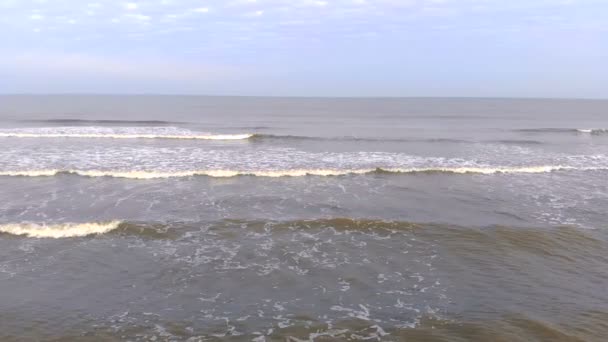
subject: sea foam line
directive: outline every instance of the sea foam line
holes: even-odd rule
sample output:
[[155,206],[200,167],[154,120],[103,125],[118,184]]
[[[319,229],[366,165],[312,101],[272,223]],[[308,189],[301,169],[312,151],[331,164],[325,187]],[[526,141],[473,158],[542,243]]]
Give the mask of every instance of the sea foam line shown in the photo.
[[0,225],[0,233],[5,233],[15,235],[20,235],[37,238],[58,238],[81,237],[91,235],[97,235],[106,233],[118,228],[123,221],[109,221],[111,222],[100,223],[96,222],[80,223],[45,224],[27,223],[12,223]]
[[324,176],[339,176],[355,174],[386,173],[404,174],[425,173],[479,174],[523,174],[546,173],[557,171],[579,170],[577,171],[608,170],[608,166],[602,167],[543,166],[530,166],[528,167],[438,167],[416,168],[380,168],[358,169],[307,169],[244,171],[234,170],[201,170],[168,172],[160,171],[124,171],[82,170],[30,170],[0,171],[0,176],[25,177],[48,177],[63,174],[69,174],[87,177],[105,177],[135,179],[150,179],[179,178],[197,176],[206,176],[216,178],[224,178],[242,176],[268,177],[272,178],[285,177]]
[[584,129],[580,128],[575,130],[580,133],[595,134],[599,134],[608,133],[608,129]]
[[608,133],[608,129],[600,128],[527,128],[525,129],[516,129],[515,131],[521,132],[532,133],[573,133],[594,134],[598,134],[596,135]]
[[178,135],[156,134],[113,134],[91,133],[28,133],[6,132],[0,132],[0,137],[7,138],[78,138],[123,139],[171,139],[194,140],[245,140],[254,136],[254,134],[219,134],[197,135]]

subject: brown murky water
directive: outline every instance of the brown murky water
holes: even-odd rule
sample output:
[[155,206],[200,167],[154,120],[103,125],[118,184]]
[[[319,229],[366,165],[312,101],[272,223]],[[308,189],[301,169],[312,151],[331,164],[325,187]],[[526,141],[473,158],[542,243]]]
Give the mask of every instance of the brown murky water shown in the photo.
[[0,340],[5,341],[312,341],[370,340],[393,341],[603,341],[608,334],[608,240],[606,213],[608,202],[608,101],[433,99],[288,99],[188,97],[0,96]]

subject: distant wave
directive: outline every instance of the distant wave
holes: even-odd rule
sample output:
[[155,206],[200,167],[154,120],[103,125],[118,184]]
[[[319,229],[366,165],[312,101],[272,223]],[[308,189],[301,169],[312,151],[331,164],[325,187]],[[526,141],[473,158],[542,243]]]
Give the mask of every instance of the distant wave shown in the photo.
[[254,134],[253,139],[282,140],[309,140],[332,141],[342,141],[365,142],[435,142],[458,143],[468,143],[473,142],[468,140],[445,138],[389,138],[356,137],[354,136],[330,137],[316,137],[308,136],[286,135],[258,134]]
[[97,120],[75,119],[34,119],[30,120],[20,120],[20,122],[39,123],[48,123],[60,125],[90,125],[92,124],[101,125],[168,125],[183,124],[184,122],[171,121],[155,120]]
[[520,132],[533,133],[572,133],[577,132],[577,129],[565,128],[527,128],[525,129],[515,129],[514,131]]
[[537,145],[544,144],[540,141],[534,140],[529,140],[509,139],[504,139],[502,140],[491,140],[485,141],[483,142],[490,143],[500,144],[511,145]]
[[535,128],[533,129],[518,129],[514,131],[529,133],[556,133],[585,134],[595,134],[593,135],[608,134],[608,129],[578,128]]
[[596,134],[604,134],[608,133],[608,129],[577,129],[577,132],[581,133]]
[[120,221],[109,221],[111,222],[100,223],[96,222],[82,223],[41,224],[31,223],[13,223],[0,225],[0,233],[4,233],[14,235],[20,235],[38,238],[58,238],[79,237],[102,234],[109,232],[118,228],[122,222]]
[[412,138],[386,137],[382,138],[347,136],[337,137],[324,137],[289,135],[259,134],[250,133],[224,134],[202,133],[183,128],[173,127],[103,127],[99,126],[73,127],[49,127],[6,129],[0,130],[0,138],[59,138],[124,139],[169,139],[192,140],[245,140],[249,139],[254,142],[259,141],[335,141],[358,142],[409,142],[432,143],[471,143],[530,144],[542,144],[538,141],[528,140],[496,140],[480,141],[451,138]]
[[521,144],[542,144],[542,142],[534,140],[520,140],[516,139],[504,140],[480,140],[480,141],[460,139],[450,138],[382,138],[360,137],[345,136],[343,137],[316,137],[308,136],[286,135],[260,134],[254,134],[252,137],[253,140],[277,140],[310,141],[314,140],[325,141],[338,141],[371,142],[411,142],[434,143],[478,143]]
[[118,139],[171,139],[194,140],[243,140],[251,138],[254,134],[218,134],[196,135],[173,135],[151,134],[102,134],[68,133],[54,133],[44,134],[22,133],[4,133],[0,132],[0,137],[9,138],[95,138]]
[[425,139],[405,138],[370,138],[348,137],[319,137],[287,135],[257,134],[244,133],[242,134],[188,134],[138,133],[91,133],[65,132],[61,133],[43,132],[38,133],[28,132],[0,132],[0,138],[81,138],[104,139],[169,139],[192,140],[245,140],[250,139],[254,141],[279,140],[290,141],[341,141],[364,142],[411,142],[434,143],[489,143],[512,144],[543,144],[539,141],[529,140],[500,140],[478,141],[444,138],[429,138]]
[[379,168],[357,169],[298,169],[276,170],[204,170],[182,171],[141,171],[137,170],[129,171],[110,170],[106,171],[102,170],[28,170],[0,171],[0,176],[19,177],[49,177],[63,174],[87,177],[104,177],[134,179],[146,180],[153,179],[180,178],[198,176],[204,176],[216,178],[225,178],[241,176],[270,177],[269,178],[315,176],[342,176],[346,175],[383,173],[396,174],[438,173],[455,174],[519,174],[546,173],[558,171],[579,171],[608,170],[608,167],[584,167],[558,166],[497,167],[437,167],[415,168]]
[[106,127],[90,126],[88,127],[53,127],[10,129],[0,130],[0,138],[80,138],[113,139],[175,139],[198,140],[243,140],[251,138],[254,134],[223,134],[201,133],[185,129],[174,127]]

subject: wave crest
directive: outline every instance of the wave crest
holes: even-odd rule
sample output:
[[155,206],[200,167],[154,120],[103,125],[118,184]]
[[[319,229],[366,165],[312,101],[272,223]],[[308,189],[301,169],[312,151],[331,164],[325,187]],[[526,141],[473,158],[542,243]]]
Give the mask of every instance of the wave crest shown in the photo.
[[37,238],[58,238],[81,237],[91,235],[97,235],[106,233],[118,228],[123,221],[109,221],[111,222],[99,223],[92,222],[86,223],[67,223],[47,225],[48,224],[22,223],[16,223],[0,225],[0,233],[4,233],[14,235],[19,235]]
[[245,140],[255,136],[252,134],[223,134],[191,135],[180,135],[158,134],[114,134],[92,133],[34,133],[0,132],[0,137],[7,138],[80,138],[131,139],[171,139],[194,140]]
[[571,133],[586,134],[591,134],[595,135],[606,134],[608,133],[608,129],[596,128],[597,129],[589,128],[528,128],[526,129],[516,129],[515,131],[519,132],[528,133],[568,133],[573,134]]
[[241,140],[248,139],[254,136],[253,134],[244,133],[234,134],[219,134],[195,131],[183,128],[170,126],[156,127],[155,126],[143,127],[117,126],[118,127],[98,126],[92,126],[80,127],[68,126],[66,127],[47,127],[4,129],[0,130],[0,138],[84,138],[107,139],[171,139],[194,140]]
[[20,122],[37,123],[47,123],[61,125],[77,126],[82,125],[87,125],[87,126],[92,124],[97,125],[168,125],[183,124],[184,122],[173,121],[155,120],[137,120],[99,119],[95,120],[89,119],[71,119],[67,118],[63,119],[62,118],[58,119],[40,119],[24,120],[20,120]]
[[576,131],[579,133],[593,134],[596,135],[604,134],[608,133],[608,129],[577,129]]
[[379,168],[357,169],[302,169],[280,170],[203,170],[181,171],[152,171],[132,170],[128,171],[114,170],[30,170],[0,171],[0,176],[25,177],[47,177],[62,174],[68,174],[86,177],[107,177],[145,180],[150,179],[180,178],[198,176],[204,176],[216,178],[225,178],[241,176],[270,177],[268,178],[315,176],[339,176],[361,174],[383,173],[398,174],[437,173],[466,174],[523,174],[546,173],[558,171],[583,171],[608,170],[608,167],[578,167],[557,165],[557,166],[498,167],[437,167],[415,168]]

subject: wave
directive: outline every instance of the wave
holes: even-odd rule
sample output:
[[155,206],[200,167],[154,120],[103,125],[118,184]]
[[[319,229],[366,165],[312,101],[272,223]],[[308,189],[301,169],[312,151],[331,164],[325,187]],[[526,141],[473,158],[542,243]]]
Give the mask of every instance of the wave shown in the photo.
[[582,134],[596,134],[594,135],[606,134],[608,133],[608,129],[603,129],[597,128],[599,129],[587,128],[536,128],[532,129],[520,129],[514,130],[518,132],[533,133],[559,133]]
[[97,235],[106,233],[116,229],[121,225],[122,221],[109,221],[111,222],[99,223],[95,222],[83,223],[68,223],[54,224],[18,223],[6,224],[0,225],[0,233],[25,236],[37,238],[57,238],[80,237],[92,235]]
[[97,124],[102,125],[167,125],[184,124],[185,122],[168,121],[158,120],[98,120],[76,119],[34,119],[30,120],[20,120],[20,122],[37,123],[47,123],[61,125],[78,125],[76,126],[85,125]]
[[279,231],[293,228],[314,229],[330,228],[340,231],[393,230],[409,230],[417,228],[424,224],[415,222],[360,218],[332,217],[334,218],[317,218],[281,221],[277,220],[224,219],[216,221],[177,222],[135,222],[116,220],[103,223],[96,222],[51,224],[19,223],[0,224],[0,233],[18,236],[24,236],[34,238],[51,238],[55,239],[79,237],[107,234],[120,237],[135,237],[153,240],[175,240],[194,231],[201,231],[201,226],[216,229],[246,228],[254,230],[264,227]]
[[378,168],[356,169],[298,169],[276,170],[202,170],[180,171],[110,170],[56,170],[52,169],[42,170],[26,170],[0,171],[0,176],[17,177],[49,177],[63,174],[87,177],[104,177],[134,179],[144,180],[151,179],[183,178],[197,176],[205,176],[215,178],[227,178],[241,176],[249,176],[275,178],[284,177],[325,176],[337,176],[371,174],[408,174],[431,173],[462,174],[523,174],[546,173],[561,171],[587,171],[608,170],[608,167],[578,167],[557,165],[555,166],[494,167],[436,167],[414,168]]
[[539,145],[544,144],[540,141],[534,140],[529,140],[509,139],[504,139],[500,140],[491,140],[485,141],[483,142],[499,144],[512,145]]
[[175,127],[108,127],[90,126],[88,127],[48,127],[0,130],[0,138],[82,138],[105,139],[170,139],[193,140],[233,140],[270,141],[334,141],[357,142],[407,142],[436,143],[480,143],[523,144],[542,144],[538,141],[528,140],[496,140],[480,141],[450,138],[381,138],[348,136],[338,137],[323,137],[286,135],[242,133],[236,134],[220,134],[202,133]]
[[543,144],[539,141],[529,140],[499,140],[477,141],[460,139],[440,138],[417,139],[399,138],[328,137],[321,137],[286,135],[258,134],[247,133],[235,134],[196,134],[192,133],[176,134],[150,133],[80,133],[74,132],[54,133],[6,132],[0,132],[0,138],[82,138],[105,139],[170,139],[193,140],[245,140],[250,139],[254,141],[280,140],[291,141],[334,141],[357,142],[408,142],[437,143],[490,143],[497,144]]
[[61,134],[57,133],[45,134],[19,133],[0,133],[0,137],[9,138],[99,138],[122,139],[172,139],[195,140],[245,140],[251,138],[253,134],[221,134],[199,135],[169,135],[147,134],[89,134],[67,133]]
[[581,133],[594,134],[598,134],[596,135],[608,133],[608,129],[577,129],[577,132]]
[[[0,224],[0,233],[18,236],[24,236],[34,238],[50,238],[55,239],[81,237],[111,233],[120,236],[135,236],[147,239],[173,239],[194,228],[201,229],[199,224],[175,223],[141,222],[136,223],[114,220],[107,222],[65,223],[54,224],[23,223],[16,223]],[[286,221],[267,221],[275,229],[289,228],[294,226],[299,227],[314,228],[331,227],[338,230],[394,229],[409,229],[415,227],[415,223],[366,219],[333,218],[321,218],[308,220]],[[212,224],[219,227],[241,227],[245,225],[254,227],[265,221],[252,221],[231,219],[221,220]]]
[[[554,248],[558,250],[568,250],[567,245],[573,248],[582,249],[599,241],[584,231],[571,226],[563,225],[551,230],[521,226],[515,230],[510,226],[493,225],[480,227],[460,226],[453,224],[396,220],[388,220],[377,218],[321,217],[317,218],[286,220],[271,220],[223,219],[215,221],[196,221],[190,222],[172,221],[168,222],[146,221],[135,222],[118,220],[102,222],[47,224],[29,223],[30,222],[0,224],[0,233],[37,238],[66,238],[108,234],[113,236],[128,237],[133,236],[146,239],[178,239],[194,231],[201,231],[201,227],[206,227],[214,230],[236,228],[241,229],[245,227],[254,230],[271,228],[272,230],[315,229],[331,228],[340,231],[397,230],[406,231],[421,228],[431,229],[438,228],[443,237],[448,233],[455,238],[460,237],[466,242],[473,238],[483,241],[485,246],[496,240],[509,240],[514,247],[518,245],[523,246],[527,242],[533,241],[542,242],[544,246]],[[545,234],[551,234],[555,239],[555,246],[549,246]],[[446,230],[447,227],[460,229],[454,230]]]
[[566,128],[528,128],[524,129],[515,129],[514,131],[518,132],[533,133],[570,133],[578,131],[576,130],[578,129]]
[[48,127],[0,130],[0,138],[78,138],[133,139],[176,139],[199,140],[243,140],[251,138],[254,134],[221,134],[201,133],[185,129],[174,127],[108,127],[91,126],[87,127]]
[[522,144],[526,145],[533,144],[542,144],[542,142],[534,140],[520,140],[516,139],[506,140],[472,140],[449,138],[382,138],[360,137],[345,136],[343,137],[315,137],[309,136],[287,135],[261,134],[254,134],[251,140],[281,140],[304,141],[310,141],[314,140],[323,141],[342,141],[365,142],[411,142],[434,143],[460,143],[469,144],[480,143],[503,144]]

